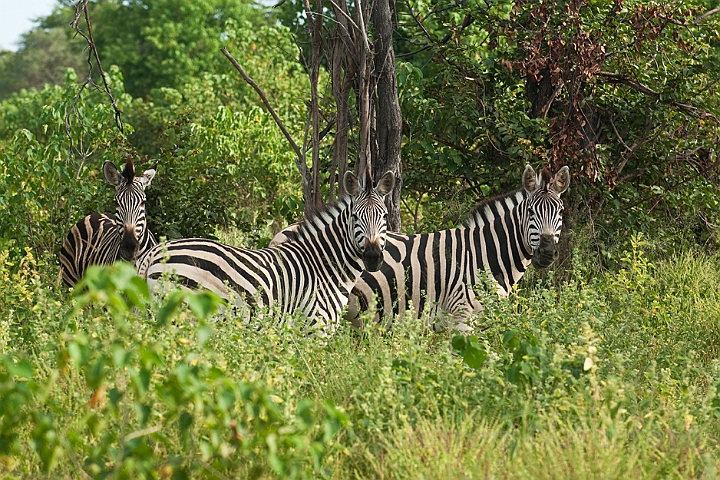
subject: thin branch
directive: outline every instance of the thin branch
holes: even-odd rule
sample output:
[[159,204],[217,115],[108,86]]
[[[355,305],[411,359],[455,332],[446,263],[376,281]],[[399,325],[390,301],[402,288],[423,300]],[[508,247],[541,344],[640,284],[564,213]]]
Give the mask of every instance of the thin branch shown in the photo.
[[[112,94],[107,81],[107,77],[102,67],[99,55],[94,40],[92,33],[92,29],[87,5],[89,0],[80,0],[76,6],[75,18],[70,26],[75,29],[76,33],[83,37],[88,44],[89,51],[88,56],[88,62],[89,66],[87,79],[81,86],[79,91],[72,103],[70,109],[65,117],[66,125],[66,132],[70,138],[72,145],[72,139],[69,130],[69,115],[73,111],[82,91],[89,85],[105,92],[110,99],[112,107],[115,113],[115,122],[120,132],[124,135],[124,128],[121,117],[122,112],[118,106],[116,98]],[[92,58],[94,58],[98,66],[103,83],[103,87],[101,87],[92,80]],[[87,35],[80,30],[78,25],[81,13],[85,15],[84,16],[88,31]]]
[[544,120],[547,116],[552,105],[555,99],[562,89],[565,83],[561,81],[560,83],[554,90],[546,104],[541,111],[541,118]]
[[225,47],[221,47],[221,51],[237,70],[243,78],[256,92],[260,97],[263,103],[288,141],[298,157],[298,166],[302,174],[303,169],[299,166],[305,163],[299,161],[303,156],[300,148],[293,139],[281,120],[272,107],[264,93],[257,84],[253,81]]
[[720,7],[719,7],[712,9],[701,15],[692,21],[693,25],[697,25],[701,22],[708,17],[717,13],[720,12]]
[[162,430],[162,425],[158,425],[135,431],[129,434],[124,437],[124,442],[129,442],[130,440],[144,436],[150,435],[159,431]]
[[[631,87],[640,92],[657,99],[660,99],[661,94],[635,80],[618,74],[607,72],[600,72],[596,75],[605,79],[611,83],[620,83]],[[665,102],[677,108],[691,117],[703,119],[711,119],[717,122],[718,120],[712,112],[703,111],[699,108],[691,105],[673,100]]]
[[[352,19],[347,12],[344,11],[335,1],[331,0],[330,1],[330,2],[333,6],[334,7],[336,12],[339,13],[348,20],[357,31],[362,32],[362,31],[358,26]],[[338,21],[338,23],[342,25],[342,23]]]
[[369,54],[371,51],[368,40],[368,37],[365,25],[364,16],[361,0],[357,0],[357,6],[359,14],[360,32],[363,38],[363,44],[365,48],[365,54]]
[[427,45],[425,46],[420,48],[412,52],[407,53],[403,54],[396,54],[397,58],[401,58],[410,57],[417,54],[435,47],[435,45]]
[[423,32],[427,39],[434,44],[435,44],[430,34],[424,26],[416,14],[413,12],[412,7],[409,1],[406,1],[406,6],[410,15],[418,26]]
[[[471,14],[467,14],[464,18],[459,30],[461,32],[466,28],[473,23],[475,19]],[[440,42],[441,45],[444,45],[448,43],[452,37],[452,32],[448,32],[444,38]]]

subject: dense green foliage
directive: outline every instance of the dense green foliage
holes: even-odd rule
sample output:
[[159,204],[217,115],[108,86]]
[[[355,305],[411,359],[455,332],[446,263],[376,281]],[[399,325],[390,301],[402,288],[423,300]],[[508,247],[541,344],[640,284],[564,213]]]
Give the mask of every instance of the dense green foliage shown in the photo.
[[217,298],[207,293],[170,292],[161,298],[149,298],[146,284],[126,265],[91,270],[70,303],[56,286],[54,269],[27,254],[18,266],[0,255],[0,305],[4,314],[0,327],[0,472],[9,478],[74,477],[83,472],[93,478],[350,478],[488,478],[586,478],[708,478],[720,467],[720,293],[710,286],[720,283],[716,257],[690,251],[660,261],[649,258],[642,237],[623,243],[623,269],[599,276],[586,251],[575,251],[576,280],[557,287],[535,284],[536,275],[506,301],[488,295],[473,338],[430,335],[410,319],[387,334],[369,328],[363,334],[346,327],[324,345],[293,330],[266,328],[259,332],[216,310]]
[[[103,160],[111,160],[120,165],[128,151],[128,147],[115,127],[110,106],[103,95],[96,91],[84,92],[77,103],[74,97],[79,94],[75,73],[69,72],[64,86],[47,86],[40,91],[25,91],[0,104],[0,192],[0,244],[5,248],[10,244],[16,253],[24,246],[32,247],[36,253],[58,251],[64,235],[74,222],[88,213],[105,211],[113,196],[99,173]],[[119,105],[126,106],[131,99],[123,94],[118,71],[113,71],[109,79],[115,90]],[[66,116],[74,103],[72,114],[68,119],[66,131]]]
[[[404,222],[410,232],[455,225],[480,198],[518,187],[523,165],[571,164],[573,174],[562,241],[570,243],[559,273],[530,271],[509,300],[486,296],[471,336],[431,335],[411,320],[389,332],[344,328],[327,343],[269,326],[258,332],[228,315],[212,294],[173,292],[154,298],[126,264],[92,271],[72,295],[58,283],[56,254],[67,229],[84,214],[111,211],[112,192],[99,173],[103,161],[133,158],[140,171],[158,163],[158,173],[147,193],[150,230],[162,236],[224,236],[227,243],[262,246],[274,229],[298,218],[303,202],[293,153],[252,89],[243,83],[217,49],[226,44],[262,88],[296,140],[305,135],[309,86],[293,35],[302,36],[301,2],[288,1],[276,12],[286,26],[275,26],[270,15],[247,3],[218,0],[90,1],[95,36],[110,90],[123,114],[124,134],[117,129],[110,97],[98,89],[79,87],[88,73],[68,25],[74,16],[70,1],[63,0],[14,54],[3,52],[0,64],[0,476],[11,478],[508,478],[713,478],[720,469],[720,259],[715,251],[719,213],[717,144],[718,15],[703,16],[713,2],[582,1],[540,2],[454,2],[444,9],[424,0],[398,2],[397,70],[404,121]],[[332,142],[333,119],[328,116],[324,146]]]
[[17,53],[5,52],[0,52],[0,99],[7,98],[14,92],[31,88],[40,89],[46,84],[52,85],[61,83],[66,69],[73,68],[78,71],[83,68],[84,58],[82,50],[85,44],[80,39],[73,41],[69,39],[69,32],[65,25],[58,26],[52,28],[31,30],[23,36],[21,45]]
[[[76,74],[66,73],[64,85],[20,92],[0,103],[0,184],[5,194],[0,199],[0,243],[14,245],[15,256],[23,245],[31,245],[37,253],[58,251],[64,235],[73,223],[89,213],[111,211],[111,194],[98,172],[104,160],[122,164],[127,156],[133,157],[139,171],[158,163],[158,174],[148,193],[149,228],[158,236],[213,236],[216,229],[240,226],[245,232],[253,232],[259,242],[268,242],[266,225],[292,222],[302,210],[302,200],[296,187],[298,175],[287,144],[268,113],[259,107],[257,98],[239,78],[210,72],[175,80],[176,88],[155,86],[145,99],[134,99],[124,91],[124,78],[116,67],[110,67],[106,78],[125,124],[124,135],[118,131],[110,104],[112,99],[96,88],[80,88]],[[298,71],[297,63],[285,54],[293,49],[288,32],[284,28],[252,25],[248,19],[234,18],[224,34],[234,47],[251,53],[244,61],[247,72],[266,87],[266,93],[292,130],[301,126],[304,109],[301,101],[307,81]],[[224,58],[217,49],[213,57]],[[18,226],[17,218],[28,219]]]
[[716,152],[720,138],[717,119],[720,112],[716,91],[718,75],[718,14],[703,15],[718,3],[692,0],[668,3],[651,1],[458,2],[455,7],[433,8],[433,3],[422,0],[399,3],[398,76],[406,139],[404,147],[406,197],[411,214],[418,202],[429,215],[416,221],[421,231],[456,222],[479,196],[515,188],[514,180],[527,162],[570,166],[575,176],[584,180],[570,195],[581,198],[588,213],[616,228],[630,221],[647,225],[647,209],[690,218],[699,215],[716,225],[720,206],[717,202],[718,165]]

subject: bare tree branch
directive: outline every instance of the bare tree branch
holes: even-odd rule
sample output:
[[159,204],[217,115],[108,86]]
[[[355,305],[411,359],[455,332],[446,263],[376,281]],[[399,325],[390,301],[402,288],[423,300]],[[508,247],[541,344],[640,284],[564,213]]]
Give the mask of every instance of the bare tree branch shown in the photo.
[[299,158],[303,156],[301,150],[285,127],[282,121],[274,110],[266,96],[257,84],[253,81],[224,46],[221,51],[241,75],[246,82],[253,88],[260,97],[266,107],[288,141],[298,157]]
[[[122,112],[119,107],[116,99],[112,94],[109,87],[106,74],[103,70],[99,56],[92,33],[92,29],[87,6],[89,0],[81,0],[76,4],[75,11],[75,17],[70,26],[76,31],[75,36],[80,35],[85,39],[88,45],[88,73],[85,82],[81,85],[70,106],[65,116],[65,128],[66,134],[70,140],[71,148],[74,148],[74,141],[70,132],[70,116],[74,111],[84,89],[89,85],[104,92],[109,98],[113,109],[115,113],[114,117],[116,125],[120,133],[124,135],[124,126],[121,118]],[[92,77],[93,64],[92,63],[93,57],[97,64],[103,83],[103,88],[96,84]],[[85,22],[88,30],[87,35],[79,28],[79,21],[81,16],[84,16]]]
[[340,14],[338,17],[338,23],[347,29],[347,25],[343,22],[340,21],[340,16],[344,17],[359,33],[363,31],[355,23],[347,12],[345,7],[344,9],[334,1],[330,0],[331,5],[334,7],[335,14]]
[[312,130],[312,196],[306,199],[306,214],[323,206],[323,204],[320,188],[320,121],[319,117],[320,113],[318,85],[319,81],[320,65],[322,57],[322,30],[323,26],[322,7],[322,0],[317,0],[316,9],[315,14],[311,11],[309,1],[306,0],[306,14],[310,23],[312,35],[311,44],[311,54],[310,58],[311,66],[310,78],[311,86],[311,108]]
[[[610,83],[618,83],[626,85],[638,91],[654,98],[660,99],[661,94],[633,79],[618,74],[600,71],[597,75]],[[665,102],[671,105],[690,116],[702,119],[711,119],[717,122],[718,120],[714,114],[707,111],[703,111],[699,108],[691,105],[673,100]]]
[[369,54],[371,50],[368,39],[367,30],[366,30],[364,17],[365,15],[363,11],[361,0],[357,0],[357,7],[359,14],[360,34],[361,32],[364,48],[365,46],[365,53]]
[[307,168],[305,152],[299,147],[285,127],[282,121],[276,113],[263,91],[249,76],[224,46],[221,51],[236,69],[247,83],[254,89],[273,118],[283,134],[290,144],[296,154],[296,165],[301,175],[304,198],[309,199],[310,185],[309,173]]
[[375,90],[371,86],[371,80],[370,48],[365,27],[365,13],[360,0],[357,0],[356,14],[358,18],[357,22],[361,28],[360,35],[363,37],[361,42],[356,42],[356,55],[359,61],[359,65],[358,72],[360,81],[359,104],[359,115],[360,119],[358,159],[356,165],[356,173],[360,176],[364,175],[367,169],[372,174],[372,164],[370,144],[371,136],[371,122],[372,116],[371,111],[370,92]]
[[353,33],[359,33],[359,28],[350,29],[348,22],[355,26],[347,10],[347,5],[345,1],[338,3],[331,0],[337,20],[337,24],[332,40],[332,57],[330,65],[332,88],[337,110],[336,123],[336,132],[333,147],[332,165],[330,181],[330,200],[333,200],[334,191],[333,186],[336,181],[338,185],[338,196],[342,196],[345,192],[342,180],[347,170],[348,160],[348,147],[350,116],[350,107],[349,100],[353,82],[357,69],[355,59],[350,53],[353,43]]
[[719,12],[720,12],[720,7],[718,7],[710,10],[701,15],[692,21],[693,25],[697,25],[705,19]]

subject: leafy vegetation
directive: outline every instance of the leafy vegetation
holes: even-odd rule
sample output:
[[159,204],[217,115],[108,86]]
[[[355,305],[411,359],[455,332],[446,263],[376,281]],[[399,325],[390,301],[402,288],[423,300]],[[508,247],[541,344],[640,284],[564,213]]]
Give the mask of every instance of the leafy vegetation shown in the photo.
[[597,277],[585,251],[575,251],[576,279],[556,287],[526,282],[506,301],[486,294],[486,309],[476,319],[476,335],[466,338],[429,335],[411,318],[387,333],[371,328],[361,333],[346,326],[326,344],[291,329],[257,331],[218,309],[220,302],[212,293],[176,291],[154,299],[128,264],[91,269],[69,303],[54,278],[55,270],[27,252],[21,265],[11,265],[3,253],[1,266],[3,310],[0,364],[0,471],[8,478],[76,476],[81,472],[92,478],[253,478],[444,477],[566,478],[570,476],[711,477],[720,465],[720,294],[712,287],[718,283],[717,257],[690,251],[668,260],[649,259],[643,238],[637,237],[624,244],[623,269]]
[[[111,211],[112,192],[98,173],[104,159],[120,164],[130,155],[141,170],[158,162],[158,174],[147,194],[150,229],[159,236],[222,236],[230,243],[262,247],[276,228],[296,220],[304,208],[295,155],[251,89],[238,78],[217,49],[228,44],[243,55],[243,66],[262,88],[294,137],[303,138],[307,124],[308,80],[292,35],[302,26],[301,2],[288,2],[273,16],[250,4],[212,0],[175,2],[101,0],[90,3],[96,38],[111,94],[122,112],[125,133],[118,132],[110,97],[100,89],[79,87],[88,72],[79,66],[67,26],[75,14],[66,0],[27,37],[20,50],[0,57],[0,376],[0,475],[6,478],[550,478],[588,477],[713,478],[720,469],[720,278],[717,244],[717,25],[714,2],[559,1],[551,12],[543,2],[456,3],[443,9],[423,0],[397,3],[397,75],[403,118],[403,219],[407,231],[426,231],[457,224],[479,199],[518,187],[522,166],[566,162],[574,167],[563,236],[567,251],[555,272],[529,271],[508,300],[481,293],[485,307],[469,337],[429,334],[409,317],[388,332],[344,326],[328,343],[269,325],[259,332],[235,319],[213,294],[181,291],[152,296],[127,264],[92,270],[72,294],[59,284],[56,254],[69,227],[87,213]],[[334,118],[325,121],[330,145]]]
[[404,177],[406,208],[414,227],[423,232],[458,222],[478,197],[517,188],[515,180],[526,163],[569,165],[575,176],[584,180],[570,195],[583,197],[584,214],[615,230],[631,222],[648,227],[648,209],[691,223],[699,216],[716,225],[718,216],[717,185],[718,106],[715,93],[718,75],[717,1],[648,2],[643,1],[461,2],[454,8],[434,8],[432,2],[420,0],[398,4],[398,78],[405,133],[403,157],[407,164]]

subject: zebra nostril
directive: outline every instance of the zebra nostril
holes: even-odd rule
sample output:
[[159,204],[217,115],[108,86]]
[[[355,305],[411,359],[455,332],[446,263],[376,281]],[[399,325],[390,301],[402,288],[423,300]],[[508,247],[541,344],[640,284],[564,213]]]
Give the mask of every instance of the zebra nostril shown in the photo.
[[366,246],[362,254],[362,260],[366,270],[372,272],[378,271],[382,265],[383,261],[383,250],[379,244],[379,242],[374,242],[372,243],[366,243]]

